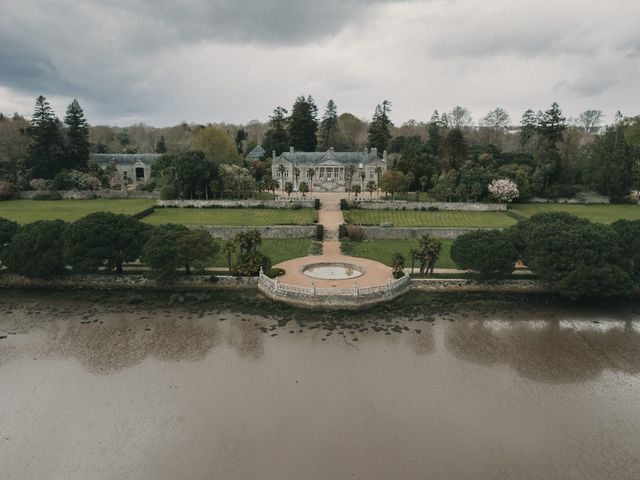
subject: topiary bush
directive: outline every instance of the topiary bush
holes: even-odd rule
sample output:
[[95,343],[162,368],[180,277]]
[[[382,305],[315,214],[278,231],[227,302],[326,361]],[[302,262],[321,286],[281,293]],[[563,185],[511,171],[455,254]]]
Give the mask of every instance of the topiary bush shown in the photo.
[[317,224],[316,227],[316,238],[318,241],[322,241],[324,237],[324,226],[321,224]]
[[314,209],[319,210],[320,208],[320,200],[317,198],[315,198],[314,201]]

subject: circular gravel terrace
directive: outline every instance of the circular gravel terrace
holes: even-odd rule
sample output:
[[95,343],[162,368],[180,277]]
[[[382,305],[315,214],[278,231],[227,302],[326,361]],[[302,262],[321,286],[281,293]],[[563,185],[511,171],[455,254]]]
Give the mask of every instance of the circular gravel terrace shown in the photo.
[[[343,288],[350,288],[356,284],[360,288],[383,285],[393,280],[392,269],[379,262],[367,259],[342,255],[340,251],[340,242],[323,242],[323,255],[301,257],[279,263],[274,267],[283,269],[286,273],[277,279],[280,283],[308,287],[314,286],[320,288],[330,287]],[[344,266],[350,266],[362,274],[356,277],[342,279],[334,278],[315,278],[310,276],[305,272],[308,268],[324,264]]]

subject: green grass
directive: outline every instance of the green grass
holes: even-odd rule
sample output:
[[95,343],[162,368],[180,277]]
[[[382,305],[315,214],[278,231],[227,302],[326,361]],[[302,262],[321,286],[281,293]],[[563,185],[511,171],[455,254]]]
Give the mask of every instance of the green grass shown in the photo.
[[[308,256],[311,244],[311,239],[269,239],[263,241],[257,250],[265,255],[272,261],[273,265],[288,260],[299,257]],[[214,267],[227,267],[227,261],[226,257],[223,253],[219,253],[216,257]]]
[[301,209],[297,210],[285,209],[228,208],[193,209],[189,208],[158,208],[152,214],[142,220],[153,225],[172,223],[188,225],[203,225],[214,226],[218,225],[231,226],[260,226],[283,225],[299,225],[312,224],[314,219],[314,209]]
[[528,218],[536,213],[545,212],[567,212],[594,222],[608,224],[620,219],[636,220],[640,220],[640,205],[610,205],[606,204],[590,205],[564,204],[513,204],[508,209],[520,216]]
[[515,224],[516,220],[504,212],[490,212],[430,211],[396,210],[377,210],[356,209],[343,212],[347,223],[363,225],[378,225],[389,221],[395,227],[426,227],[489,228],[503,228]]
[[[411,266],[410,250],[417,247],[417,242],[414,240],[367,240],[360,242],[350,242],[352,249],[352,256],[365,258],[377,261],[389,265],[392,255],[397,252],[401,253],[405,258],[407,268]],[[452,240],[444,239],[442,241],[443,247],[439,259],[436,264],[436,268],[457,268],[450,257],[450,249],[452,244]]]
[[0,202],[0,218],[4,218],[24,224],[40,220],[55,220],[74,221],[91,213],[102,211],[131,215],[151,207],[155,204],[155,200],[137,199],[96,199],[92,200],[12,200]]

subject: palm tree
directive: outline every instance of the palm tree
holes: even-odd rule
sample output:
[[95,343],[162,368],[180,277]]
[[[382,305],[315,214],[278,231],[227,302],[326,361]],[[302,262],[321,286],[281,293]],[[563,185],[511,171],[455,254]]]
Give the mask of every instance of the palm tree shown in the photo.
[[415,249],[410,249],[409,253],[411,258],[411,275],[415,274],[414,273],[414,269],[416,260],[420,257],[420,253],[419,250]]
[[353,178],[353,174],[354,175],[356,171],[356,167],[353,163],[349,163],[346,169],[348,181],[348,189],[350,192]]
[[391,262],[391,266],[393,271],[393,275],[396,279],[400,278],[404,276],[405,260],[404,256],[397,252],[392,255]]
[[360,185],[357,184],[352,186],[352,191],[354,192],[356,199],[361,191],[361,189]]
[[234,242],[230,240],[223,244],[222,251],[224,255],[225,255],[227,259],[228,267],[229,271],[231,271],[231,260],[232,256],[236,251],[236,246]]
[[380,181],[380,177],[382,173],[382,167],[379,166],[375,168],[376,178],[376,182],[379,186]]
[[280,164],[277,169],[277,170],[280,174],[281,182],[280,180],[280,185],[283,189],[284,187],[284,174],[287,169],[286,168],[283,164]]
[[366,177],[366,175],[365,171],[361,169],[359,172],[359,175],[361,179],[361,184],[362,190],[364,187],[364,181]]
[[302,197],[305,197],[307,192],[309,191],[309,187],[307,183],[308,182],[301,182],[299,186],[299,190],[302,194]]
[[370,198],[371,197],[373,192],[376,191],[377,187],[374,181],[369,181],[367,184],[367,190],[370,194]]
[[291,193],[292,193],[294,188],[292,182],[286,182],[284,188],[284,190],[290,198]]
[[300,170],[298,167],[294,167],[293,170],[293,174],[295,181],[295,185],[298,185],[298,181],[300,176]]
[[313,179],[316,173],[314,168],[308,168],[307,171],[307,175],[310,180],[310,190],[312,190],[313,186]]

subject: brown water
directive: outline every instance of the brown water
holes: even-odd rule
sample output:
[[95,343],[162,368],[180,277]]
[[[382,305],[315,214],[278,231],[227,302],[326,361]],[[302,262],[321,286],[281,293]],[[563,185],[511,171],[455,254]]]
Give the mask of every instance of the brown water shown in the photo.
[[360,323],[368,330],[303,328],[293,323],[276,328],[274,321],[232,311],[190,311],[185,307],[112,309],[75,303],[26,299],[0,299],[0,356],[0,479],[262,479],[631,479],[640,477],[640,323],[632,312],[607,315],[544,310],[533,314],[506,310],[482,315],[466,310],[430,321],[398,319],[400,327],[373,332],[375,314]]

